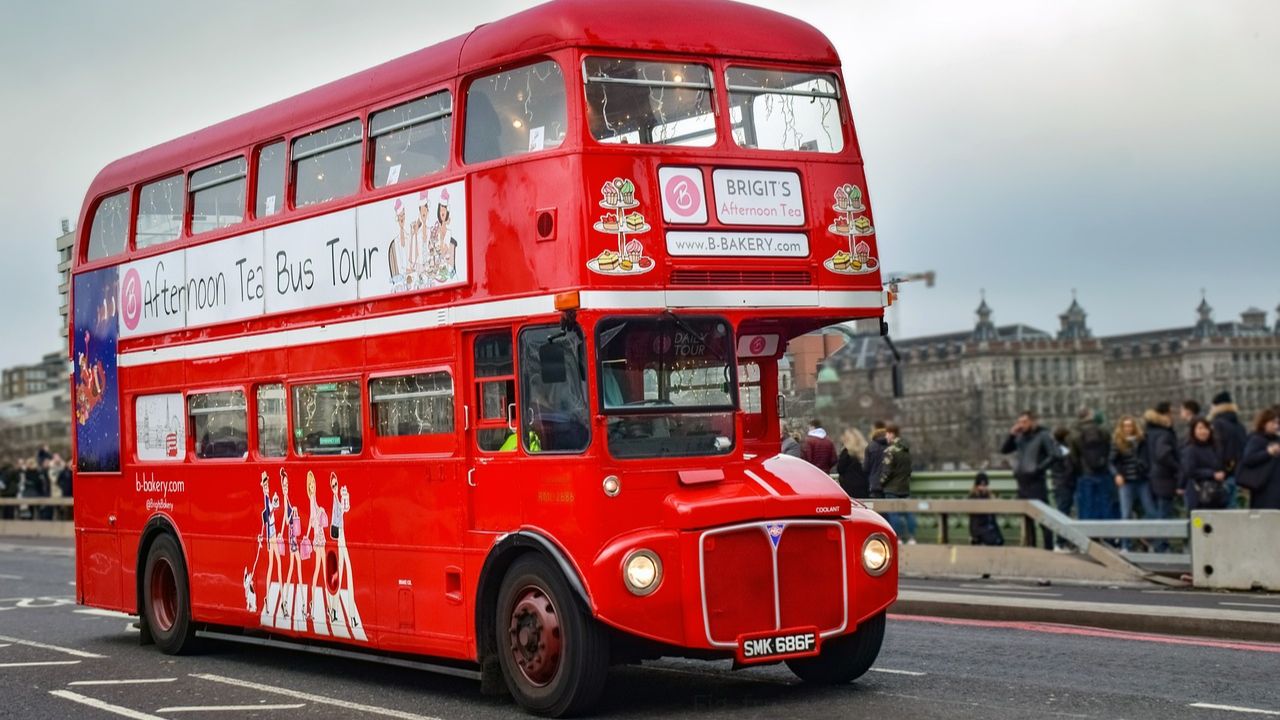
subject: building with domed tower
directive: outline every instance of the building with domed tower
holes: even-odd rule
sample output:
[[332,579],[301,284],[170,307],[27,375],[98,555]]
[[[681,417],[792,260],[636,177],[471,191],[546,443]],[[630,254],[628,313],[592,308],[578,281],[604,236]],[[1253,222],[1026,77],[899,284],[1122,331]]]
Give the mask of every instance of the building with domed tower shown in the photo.
[[1235,321],[1219,322],[1205,297],[1195,311],[1194,325],[1096,338],[1088,326],[1088,314],[1074,295],[1053,333],[1023,324],[998,325],[993,308],[982,297],[971,329],[938,335],[895,340],[901,359],[902,397],[893,398],[893,355],[880,336],[855,334],[843,327],[825,329],[819,342],[803,337],[789,349],[790,382],[796,408],[812,409],[824,418],[830,431],[849,424],[865,429],[876,419],[893,419],[901,425],[920,468],[1001,466],[1005,459],[996,452],[1015,416],[1023,409],[1035,410],[1045,427],[1072,426],[1081,407],[1101,410],[1110,424],[1126,413],[1138,416],[1157,402],[1197,399],[1207,408],[1209,398],[1224,389],[1230,390],[1244,420],[1263,407],[1280,402],[1280,307],[1274,324],[1268,325],[1266,312],[1250,307]]

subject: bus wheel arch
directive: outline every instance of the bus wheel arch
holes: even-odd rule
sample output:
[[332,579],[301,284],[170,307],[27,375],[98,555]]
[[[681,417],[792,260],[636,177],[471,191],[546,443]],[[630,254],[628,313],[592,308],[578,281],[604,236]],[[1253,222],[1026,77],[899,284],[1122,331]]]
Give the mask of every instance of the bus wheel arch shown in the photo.
[[[157,516],[148,522],[140,536],[135,567],[135,610],[139,618],[139,627],[142,644],[159,644],[165,652],[175,654],[189,648],[194,632],[194,625],[190,608],[190,584],[189,569],[183,544],[176,529],[168,518]],[[173,596],[172,603],[166,610],[171,627],[162,629],[153,627],[148,611],[148,602],[161,586],[168,587]],[[150,577],[154,552],[161,577]],[[177,633],[167,633],[174,624],[178,624]]]
[[506,687],[497,658],[498,629],[496,623],[499,594],[508,571],[521,557],[532,554],[541,555],[559,569],[560,574],[581,607],[589,615],[593,615],[590,597],[585,585],[577,571],[557,545],[540,533],[528,530],[521,530],[504,536],[489,550],[482,567],[475,597],[476,649],[482,672],[482,692],[489,694],[506,693]]

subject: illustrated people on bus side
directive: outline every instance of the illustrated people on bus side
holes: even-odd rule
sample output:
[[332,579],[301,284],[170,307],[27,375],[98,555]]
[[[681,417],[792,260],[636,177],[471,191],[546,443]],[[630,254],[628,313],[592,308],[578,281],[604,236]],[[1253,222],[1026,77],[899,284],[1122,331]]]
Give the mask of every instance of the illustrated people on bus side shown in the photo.
[[397,199],[394,204],[395,218],[397,226],[397,236],[391,240],[388,250],[388,256],[389,272],[393,285],[398,286],[404,282],[405,264],[408,257],[408,238],[405,225],[405,211],[402,199]]
[[[273,572],[277,585],[282,584],[282,571],[277,558],[277,535],[274,518],[274,511],[279,505],[279,498],[270,495],[269,478],[267,472],[263,471],[261,475],[261,486],[263,494],[263,508],[261,516],[262,523],[258,537],[259,551],[265,547],[268,562],[264,582],[264,592],[262,597],[270,598],[269,589]],[[275,608],[271,608],[271,614],[275,615]],[[258,560],[255,556],[255,568]]]
[[1198,509],[1221,509],[1227,506],[1228,494],[1225,486],[1226,474],[1222,460],[1215,445],[1212,424],[1205,418],[1197,418],[1193,422],[1188,443],[1182,450],[1181,467],[1184,480],[1184,497],[1189,512]]
[[[289,482],[286,470],[281,467],[280,478],[283,500],[284,516],[281,534],[287,548],[289,569],[285,581],[285,587],[292,587],[295,568],[300,583],[303,577],[302,565],[299,541],[301,535],[300,520],[296,506],[289,500]],[[294,610],[292,606],[295,593],[291,593],[281,605],[283,617],[289,618]]]
[[[331,538],[337,543],[337,579],[335,595],[343,589],[345,583],[347,589],[353,592],[351,564],[347,548],[344,524],[345,513],[349,511],[350,505],[349,495],[346,486],[339,487],[338,478],[335,471],[330,474],[330,486],[333,496],[333,504],[330,516],[330,524]],[[336,609],[330,607],[330,620],[336,623],[338,619]]]
[[1237,490],[1236,472],[1241,460],[1248,433],[1239,419],[1238,410],[1229,391],[1225,390],[1214,396],[1208,418],[1211,423],[1217,449],[1222,459],[1226,476],[1225,487],[1228,494],[1227,507],[1234,507]]
[[[329,531],[329,518],[317,499],[317,483],[313,472],[307,471],[307,492],[310,506],[309,510],[307,534],[315,559],[313,565],[313,573],[308,594],[308,604],[316,595],[316,588],[325,587],[327,593],[327,579],[326,536]],[[307,616],[319,622],[322,608],[309,605]]]
[[841,436],[842,447],[836,463],[836,470],[841,488],[852,498],[867,498],[870,494],[870,484],[864,469],[863,462],[868,443],[864,435],[855,428],[846,428]]
[[804,459],[817,467],[825,473],[830,473],[835,466],[836,458],[836,451],[833,443],[829,438],[819,419],[815,418],[810,421],[810,428],[803,444],[802,455]]
[[448,258],[447,264],[448,270],[447,276],[443,271],[432,279],[440,281],[451,279],[456,276],[458,241],[450,234],[449,227],[451,214],[449,193],[446,188],[441,194],[440,200],[437,206],[437,221],[431,230],[433,245],[441,260],[442,270],[444,265],[444,257]]
[[1250,510],[1280,510],[1280,412],[1275,408],[1267,408],[1258,413],[1254,423],[1254,428],[1246,443],[1238,473],[1238,483],[1250,491]]

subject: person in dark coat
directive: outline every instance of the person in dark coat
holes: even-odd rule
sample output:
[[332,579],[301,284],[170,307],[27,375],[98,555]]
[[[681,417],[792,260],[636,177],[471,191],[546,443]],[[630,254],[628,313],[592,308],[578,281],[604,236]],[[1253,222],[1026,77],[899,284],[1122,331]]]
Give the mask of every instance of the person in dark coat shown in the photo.
[[[908,444],[901,436],[899,427],[894,424],[888,424],[885,429],[886,447],[880,473],[879,483],[883,496],[890,499],[898,498],[902,499],[909,498],[913,465]],[[914,513],[887,513],[886,518],[890,523],[898,537],[899,543],[916,544],[917,521]]]
[[1077,486],[1077,507],[1078,517],[1083,520],[1093,520],[1112,519],[1112,499],[1116,496],[1113,476],[1110,472],[1109,460],[1111,447],[1110,436],[1102,428],[1101,415],[1088,408],[1082,408],[1078,414],[1078,420],[1071,438],[1071,455],[1078,473]]
[[793,433],[788,428],[785,421],[780,421],[781,454],[802,458],[802,446]]
[[1239,419],[1238,410],[1229,392],[1224,390],[1213,398],[1212,405],[1208,418],[1211,422],[1217,450],[1223,461],[1224,469],[1227,475],[1226,486],[1228,494],[1228,507],[1234,507],[1237,490],[1236,472],[1242,457],[1248,433]]
[[1189,441],[1181,451],[1181,468],[1184,485],[1184,496],[1189,512],[1198,509],[1225,509],[1228,495],[1225,488],[1226,474],[1214,441],[1212,426],[1207,419],[1200,418],[1193,421]]
[[863,466],[863,461],[868,445],[866,438],[857,429],[849,428],[841,435],[842,445],[836,465],[836,470],[841,486],[850,497],[862,499],[870,497],[870,483]]
[[1172,516],[1173,503],[1176,497],[1179,483],[1179,471],[1178,442],[1174,431],[1170,403],[1162,402],[1144,413],[1146,439],[1147,461],[1151,494],[1155,505],[1155,519],[1166,519]]
[[802,458],[829,474],[835,466],[837,455],[835,446],[817,418],[810,421],[810,428],[803,444],[802,453]]
[[[1047,503],[1049,499],[1046,478],[1047,469],[1058,457],[1057,447],[1048,431],[1039,425],[1033,412],[1028,409],[1020,414],[1001,448],[1003,454],[1014,454],[1013,470],[1017,485],[1017,498],[1038,500]],[[1054,549],[1053,533],[1045,525],[1042,529],[1045,549]]]
[[[989,514],[971,514],[969,518],[971,545],[980,545],[1001,546],[1005,544],[1003,535],[996,521],[995,515]],[[969,499],[990,499],[989,478],[985,472],[978,472],[975,477],[973,486],[969,495]]]
[[1260,412],[1255,420],[1254,431],[1248,438],[1243,453],[1237,481],[1250,490],[1250,509],[1260,509],[1280,510],[1280,414],[1272,407]]
[[880,483],[884,453],[888,445],[885,429],[886,423],[878,420],[873,424],[870,441],[866,450],[863,463],[864,473],[869,480],[871,497],[883,497],[883,490]]

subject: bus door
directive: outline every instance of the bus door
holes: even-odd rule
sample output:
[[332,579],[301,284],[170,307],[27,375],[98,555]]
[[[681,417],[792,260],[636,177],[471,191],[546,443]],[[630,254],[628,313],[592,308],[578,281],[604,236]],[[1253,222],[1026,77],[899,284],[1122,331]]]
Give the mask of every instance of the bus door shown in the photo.
[[517,376],[512,327],[468,333],[465,339],[464,352],[470,363],[470,389],[466,396],[467,444],[470,462],[467,469],[468,527],[473,530],[504,532],[517,528],[521,520],[517,492],[520,470],[519,463],[523,456],[517,432]]

